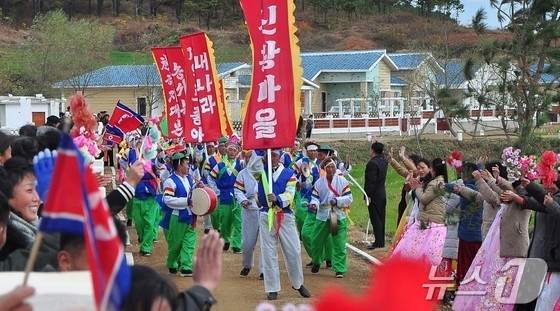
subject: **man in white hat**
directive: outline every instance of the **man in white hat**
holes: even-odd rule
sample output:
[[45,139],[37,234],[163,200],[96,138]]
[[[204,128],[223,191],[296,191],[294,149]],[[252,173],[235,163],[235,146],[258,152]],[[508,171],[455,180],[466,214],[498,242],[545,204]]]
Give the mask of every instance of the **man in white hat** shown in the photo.
[[[259,226],[259,211],[256,199],[258,192],[258,185],[257,180],[260,180],[264,167],[262,158],[252,151],[248,151],[248,155],[249,159],[246,168],[240,171],[236,180],[234,192],[237,200],[243,208],[242,213],[242,265],[243,267],[240,273],[240,277],[247,277],[254,264],[254,252],[258,238]],[[262,261],[259,260],[259,274],[262,274]]]
[[[241,162],[237,157],[240,148],[238,144],[231,142],[226,147],[227,155],[222,157],[222,161],[213,166],[211,169],[208,181],[211,186],[219,198],[219,203],[218,207],[219,213],[219,226],[221,235],[225,240],[224,249],[226,252],[232,243],[232,251],[236,253],[241,253],[241,230],[235,230],[236,236],[234,234],[234,229],[236,213],[239,214],[238,220],[241,218],[241,209],[234,195],[234,186],[236,178],[242,168]],[[216,221],[212,218],[213,226]]]
[[[297,232],[294,215],[291,206],[296,189],[296,178],[293,170],[284,167],[280,162],[280,148],[272,151],[271,163],[266,163],[272,167],[272,176],[268,176],[268,172],[265,168],[259,181],[258,203],[260,208],[259,225],[259,239],[263,263],[264,282],[268,300],[276,300],[278,293],[281,289],[278,262],[278,253],[277,249],[279,240],[285,259],[286,267],[292,288],[298,291],[302,297],[308,298],[312,295],[303,284],[303,274],[301,260],[301,247]],[[274,189],[271,193],[270,188]]]
[[[337,169],[337,159],[333,157],[327,157],[320,164],[321,169],[325,170],[326,175],[318,179],[314,186],[310,208],[317,210],[316,217],[316,221],[313,230],[312,237],[313,253],[312,260],[313,264],[312,269],[312,273],[318,273],[320,264],[323,262],[324,258],[326,242],[328,237],[332,235],[332,268],[335,272],[336,278],[342,278],[347,269],[346,250],[346,243],[348,222],[346,216],[345,209],[348,208],[353,199],[348,181],[342,176],[336,173]],[[337,233],[331,235],[331,221],[333,221],[332,226],[336,226]]]

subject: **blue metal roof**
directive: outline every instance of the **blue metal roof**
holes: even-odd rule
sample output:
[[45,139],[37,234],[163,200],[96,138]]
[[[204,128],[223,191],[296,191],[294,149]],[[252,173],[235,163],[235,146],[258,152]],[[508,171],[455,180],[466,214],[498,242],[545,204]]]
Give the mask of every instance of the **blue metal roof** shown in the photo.
[[242,62],[233,62],[231,63],[220,63],[216,64],[217,70],[219,75],[230,71],[235,69],[244,65],[246,65],[246,63]]
[[393,61],[398,68],[398,70],[410,70],[417,69],[423,61],[431,55],[428,53],[420,52],[418,53],[388,53],[389,58]]
[[301,53],[303,72],[303,78],[313,81],[321,72],[352,71],[367,71],[386,54],[384,50],[371,50],[369,51],[332,52]]
[[[77,77],[55,83],[54,87],[59,88],[77,84],[86,85],[89,87],[125,87],[143,85],[161,85],[160,77],[155,65],[130,65],[108,66]],[[219,75],[246,64],[242,62],[235,62],[233,63],[224,63],[216,64]]]
[[406,85],[405,81],[397,76],[391,75],[390,85]]
[[465,78],[464,72],[465,60],[453,59],[440,64],[446,72],[443,74],[437,75],[436,79],[439,85],[453,85],[457,86],[467,81],[466,76]]
[[[547,70],[549,70],[550,64],[544,64],[543,69],[544,72],[541,74],[540,81],[543,83],[556,83],[560,82],[560,77],[551,73],[546,73]],[[534,64],[530,66],[530,72],[535,73],[537,69],[537,66],[538,65]]]

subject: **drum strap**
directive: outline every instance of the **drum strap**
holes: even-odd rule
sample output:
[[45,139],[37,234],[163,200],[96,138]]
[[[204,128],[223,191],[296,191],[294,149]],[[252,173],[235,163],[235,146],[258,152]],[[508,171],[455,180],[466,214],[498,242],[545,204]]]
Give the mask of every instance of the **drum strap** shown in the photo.
[[[222,162],[225,164],[225,167],[221,169],[219,173],[219,177],[221,177],[225,171],[225,169],[229,168],[232,173],[236,176],[238,175],[238,172],[229,160],[225,157]],[[233,162],[234,164],[236,160],[234,160]]]

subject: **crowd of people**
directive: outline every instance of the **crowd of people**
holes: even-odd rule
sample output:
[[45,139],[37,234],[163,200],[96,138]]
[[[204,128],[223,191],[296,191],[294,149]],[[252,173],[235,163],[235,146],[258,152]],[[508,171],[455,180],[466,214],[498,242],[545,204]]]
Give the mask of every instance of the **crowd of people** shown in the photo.
[[[158,141],[157,156],[147,165],[142,150],[146,128],[130,133],[116,148],[119,172],[119,186],[105,196],[110,210],[115,215],[122,212],[126,214],[126,225],[115,219],[115,224],[123,244],[130,244],[125,226],[134,226],[138,234],[139,256],[151,256],[161,226],[167,246],[166,264],[169,274],[185,277],[194,277],[196,286],[179,294],[170,281],[157,275],[150,267],[132,267],[132,288],[123,308],[130,310],[148,310],[150,306],[163,304],[170,310],[185,310],[185,304],[205,310],[216,302],[212,294],[218,284],[221,272],[208,273],[206,265],[213,264],[215,270],[220,270],[222,252],[227,250],[240,255],[240,277],[247,277],[254,266],[263,282],[267,300],[276,300],[281,289],[278,262],[278,245],[282,249],[291,286],[301,297],[310,298],[311,294],[304,284],[303,269],[307,268],[316,274],[324,262],[336,278],[342,278],[347,270],[346,254],[347,212],[353,199],[348,182],[343,176],[352,169],[349,163],[340,161],[332,147],[311,142],[303,144],[296,138],[292,148],[270,150],[270,161],[264,150],[242,150],[238,136],[224,137],[215,142],[188,145],[177,139]],[[23,271],[38,232],[38,223],[48,191],[44,176],[53,174],[35,165],[40,159],[56,157],[56,150],[63,130],[68,130],[72,121],[70,116],[50,117],[44,126],[24,125],[18,137],[0,132],[0,263],[1,271]],[[32,271],[70,271],[89,270],[83,236],[64,234],[45,234]],[[197,188],[212,189],[217,201],[215,210],[202,214],[193,212],[192,192]],[[24,287],[0,297],[0,310],[24,306],[24,299],[34,291],[31,287]],[[101,133],[109,114],[103,112],[97,116]],[[302,263],[302,243],[312,261],[304,267]],[[108,182],[107,178],[97,175],[101,186]],[[198,218],[202,218],[202,230],[197,227]],[[261,255],[254,260],[257,246]],[[197,236],[203,231],[202,240]]]
[[[46,160],[54,163],[64,121],[56,117],[49,117],[45,126],[24,125],[19,131],[18,136],[0,132],[0,271],[24,271],[34,243],[38,235],[38,224],[41,218],[42,204],[46,199],[53,165],[49,169],[39,164]],[[196,253],[191,256],[191,270],[195,285],[187,290],[178,290],[172,281],[161,276],[151,268],[137,265],[131,267],[131,288],[122,307],[123,310],[151,310],[153,306],[161,310],[208,310],[216,301],[213,295],[221,278],[222,251],[224,242],[217,231],[209,230],[199,242]],[[84,236],[64,233],[56,234],[43,233],[42,241],[32,270],[38,272],[89,271]],[[123,246],[127,241],[126,226],[115,216],[128,205],[134,204],[135,199],[144,198],[148,195],[143,162],[131,157],[121,184],[106,196],[107,205],[114,216],[114,223]],[[34,294],[33,283],[29,286],[19,286],[9,293],[0,296],[0,310],[28,310],[32,307],[25,300]],[[138,223],[144,218],[145,211],[151,208],[137,207]],[[103,186],[107,183],[107,179],[97,174],[99,185]],[[176,166],[175,174],[180,176],[183,171]],[[152,213],[159,215],[159,207],[156,202],[157,210]],[[151,223],[143,227],[152,229]]]
[[[452,180],[448,174],[448,161],[438,158],[430,160],[413,155],[407,156],[404,146],[399,152],[404,168],[390,150],[385,160],[405,179],[399,211],[399,225],[391,251],[391,256],[400,256],[425,262],[427,267],[433,268],[430,276],[441,281],[446,292],[444,298],[445,302],[452,305],[452,310],[539,310],[560,310],[559,234],[560,222],[560,181],[557,177],[557,156],[551,151],[545,151],[535,172],[520,164],[516,165],[520,171],[515,178],[503,163],[515,163],[511,160],[490,161],[486,158],[480,158],[471,162],[462,162],[454,168],[458,171],[457,180]],[[528,273],[518,259],[539,258],[545,262],[548,270],[544,279],[520,286],[520,280],[524,272]],[[532,287],[536,294],[527,301],[522,297],[523,287]],[[531,237],[529,233],[530,214],[535,210],[534,228]]]
[[[119,172],[119,186],[105,196],[112,214],[126,213],[126,225],[114,218],[123,244],[129,243],[125,226],[136,226],[140,256],[151,256],[161,226],[167,246],[166,267],[169,274],[194,278],[196,286],[186,291],[178,291],[170,281],[148,267],[136,266],[132,267],[132,287],[123,308],[127,310],[147,310],[156,305],[168,310],[206,310],[216,303],[213,293],[220,282],[222,253],[229,251],[240,255],[239,276],[245,279],[254,269],[262,281],[267,300],[276,300],[281,289],[278,248],[282,250],[291,287],[302,297],[309,298],[311,294],[304,284],[303,269],[309,269],[312,274],[320,273],[323,263],[335,278],[343,278],[348,270],[346,248],[349,208],[354,199],[346,175],[353,169],[348,160],[343,162],[329,145],[295,139],[291,148],[264,150],[244,150],[238,136],[223,137],[215,142],[184,144],[179,139],[158,141],[157,155],[147,165],[143,150],[147,128],[128,134],[116,148]],[[547,264],[548,272],[539,297],[532,302],[516,306],[517,310],[553,310],[560,297],[559,248],[560,180],[551,178],[550,170],[556,170],[556,161],[541,170],[541,183],[523,173],[512,180],[501,161],[489,161],[483,158],[457,166],[457,180],[448,177],[448,162],[440,157],[430,160],[414,155],[407,156],[404,146],[398,151],[398,159],[392,149],[387,153],[382,142],[372,141],[371,158],[365,169],[364,192],[375,240],[367,248],[385,248],[386,180],[389,165],[404,178],[398,210],[398,228],[391,249],[391,256],[416,259],[435,269],[433,277],[447,280],[445,301],[453,305],[453,310],[512,310],[515,305],[495,298],[496,288],[502,277],[507,277],[500,290],[506,295],[516,295],[515,279],[521,275],[523,266],[501,271],[513,258],[540,258]],[[48,190],[44,177],[53,173],[36,166],[38,159],[53,158],[63,129],[68,127],[64,118],[50,118],[44,126],[23,125],[16,137],[0,131],[0,271],[23,271],[38,232],[37,225]],[[83,236],[45,234],[33,271],[72,271],[88,269]],[[34,293],[31,287],[19,287],[0,298],[0,310],[25,306],[24,299]],[[208,206],[202,213],[194,210],[193,193],[201,187],[216,195],[215,206]],[[530,211],[536,212],[533,235],[529,235]],[[306,265],[301,261],[304,250],[312,260]],[[99,119],[101,132],[108,114],[101,114]],[[460,292],[484,293],[477,295],[465,295]],[[108,181],[99,176],[100,185]]]

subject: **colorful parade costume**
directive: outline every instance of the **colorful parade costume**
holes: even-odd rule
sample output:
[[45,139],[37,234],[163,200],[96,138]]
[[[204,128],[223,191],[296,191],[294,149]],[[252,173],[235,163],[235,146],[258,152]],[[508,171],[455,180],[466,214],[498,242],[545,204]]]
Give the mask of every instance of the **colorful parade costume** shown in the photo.
[[277,292],[281,290],[278,262],[278,254],[277,249],[279,240],[284,255],[289,279],[293,288],[298,290],[303,297],[310,297],[309,293],[303,285],[303,274],[301,258],[301,247],[297,233],[297,230],[291,205],[295,191],[296,181],[293,170],[284,168],[282,164],[278,164],[271,177],[272,189],[278,201],[273,204],[268,204],[267,194],[269,193],[268,184],[268,176],[266,168],[259,183],[258,200],[260,209],[259,236],[259,240],[262,254],[265,289],[269,296],[269,299],[276,299]]
[[[242,168],[241,163],[238,159],[229,159],[226,155],[219,164],[218,163],[212,168],[210,173],[209,184],[214,184],[216,188],[212,187],[216,192],[219,197],[219,203],[218,207],[219,213],[219,224],[220,232],[225,241],[226,249],[231,243],[236,250],[241,250],[241,242],[240,231],[238,237],[234,236],[234,220],[238,213],[240,218],[241,212],[239,204],[235,198],[234,193],[234,187],[236,178]],[[212,216],[212,221],[214,225],[214,216]]]
[[[258,194],[258,183],[255,178],[255,174],[260,180],[263,169],[263,164],[261,158],[253,153],[246,168],[240,171],[235,184],[235,196],[238,202],[242,203],[248,201],[248,206],[242,209],[242,263],[243,269],[241,275],[245,277],[254,265],[254,252],[258,238],[259,228],[259,211],[256,199]],[[262,273],[262,260],[259,260],[259,274]]]
[[[135,195],[130,202],[132,210],[132,214],[137,232],[140,245],[140,253],[143,255],[147,255],[151,254],[153,247],[153,241],[157,238],[158,218],[160,208],[156,200],[158,189],[158,180],[157,173],[155,170],[155,166],[152,166],[152,171],[146,172],[141,180],[137,185],[135,189]],[[131,149],[129,152],[129,166],[138,159],[135,149]]]
[[[222,157],[223,157],[220,153],[216,153],[207,157],[204,166],[203,176],[202,177],[206,179],[206,184],[213,189],[217,196],[219,197],[220,193],[219,189],[214,181],[211,177],[211,172],[214,167],[218,165],[218,163],[222,162]],[[221,209],[217,208],[210,217],[211,223],[214,230],[221,231],[220,224],[220,210]]]
[[[312,205],[317,207],[316,221],[313,230],[312,238],[313,252],[313,272],[317,272],[318,266],[323,262],[324,248],[328,235],[332,236],[333,243],[332,258],[332,267],[338,277],[342,277],[343,274],[347,272],[346,243],[347,235],[348,221],[344,210],[350,205],[353,200],[348,181],[342,176],[335,174],[329,178],[328,176],[322,177],[315,183],[311,202]],[[335,215],[337,220],[338,232],[331,235],[330,220]],[[336,163],[328,157],[325,161],[332,161],[332,165],[336,167]],[[334,199],[335,205],[331,204]]]
[[[168,246],[166,266],[172,273],[180,270],[182,275],[188,276],[192,275],[194,250],[195,250],[197,234],[196,225],[196,217],[192,212],[190,208],[190,194],[194,188],[194,182],[189,174],[181,176],[175,171],[164,183],[164,193],[162,203],[163,218],[159,224],[164,228]],[[180,156],[175,155],[173,160],[178,160]]]

